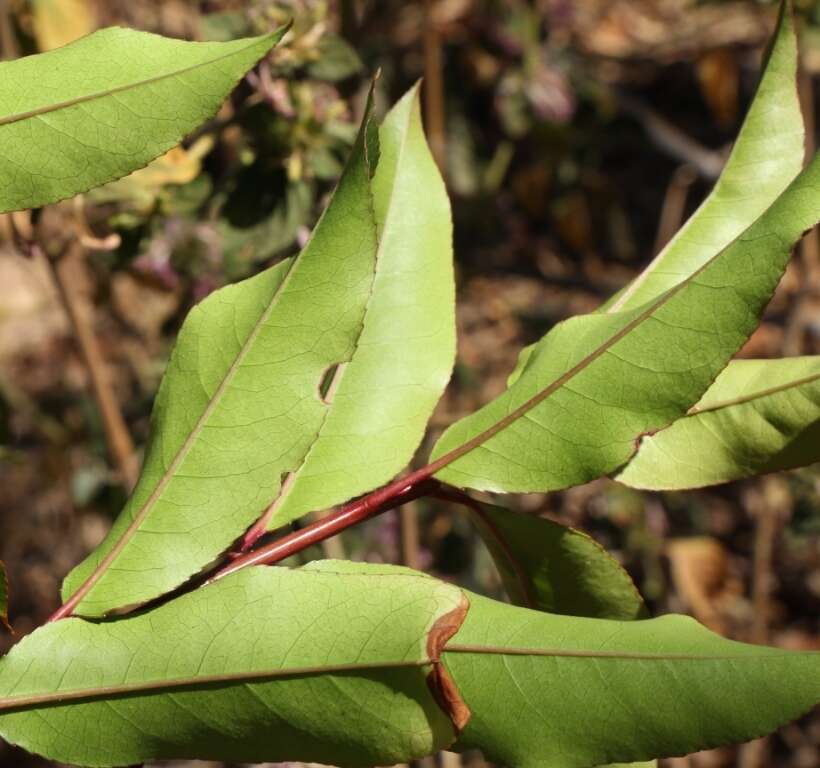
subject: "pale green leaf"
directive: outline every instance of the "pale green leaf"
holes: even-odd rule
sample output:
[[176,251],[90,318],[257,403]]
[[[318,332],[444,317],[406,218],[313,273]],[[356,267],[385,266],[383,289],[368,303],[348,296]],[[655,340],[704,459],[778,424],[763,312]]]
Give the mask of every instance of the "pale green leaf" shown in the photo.
[[[628,574],[616,560],[591,537],[583,532],[543,518],[510,511],[495,505],[476,502],[471,507],[475,524],[498,569],[507,593],[513,604],[551,613],[621,620],[629,620],[646,617],[647,611],[641,596]],[[611,764],[597,768],[657,768],[656,760],[643,763]]]
[[802,714],[820,702],[820,652],[797,653],[729,641],[711,633],[689,617],[675,616],[624,622],[559,616],[508,606],[469,593],[470,608],[462,628],[447,645],[443,659],[472,715],[455,749],[480,748],[490,761],[518,768],[589,768],[603,763],[647,760],[654,756],[673,756],[757,737]]
[[[744,231],[772,204],[799,172],[803,163],[805,130],[796,85],[797,61],[797,44],[790,4],[784,1],[758,89],[728,159],[714,188],[701,205],[672,239],[639,276],[602,306],[599,311],[611,312],[636,306],[658,296],[685,278]],[[517,379],[536,345],[530,345],[523,350],[508,381],[508,387]]]
[[373,180],[374,206],[379,235],[375,276],[362,327],[349,362],[341,372],[323,428],[269,521],[268,528],[273,529],[310,511],[325,509],[385,483],[408,463],[420,443],[428,421],[450,377],[455,355],[455,307],[450,208],[445,187],[424,137],[417,85],[394,106],[379,129],[379,160]]
[[757,92],[725,166],[711,193],[692,216],[638,278],[601,308],[610,312],[639,306],[655,298],[703,265],[713,254],[725,247],[757,219],[779,196],[801,169],[804,158],[804,125],[796,86],[797,46],[790,2],[784,2],[771,48]]
[[720,375],[701,400],[688,414],[661,431],[642,438],[638,452],[615,477],[618,481],[634,487],[657,490],[693,488],[722,483],[764,473],[794,468],[820,461],[820,356],[768,360],[740,360],[732,362]]
[[187,42],[122,28],[109,27],[56,50],[0,64],[0,142],[4,148],[0,160],[0,212],[45,205],[121,177],[141,167],[179,142],[181,138],[213,115],[240,78],[282,38],[284,28],[264,36],[223,43]]
[[644,602],[630,577],[618,562],[599,544],[587,534],[544,518],[510,511],[495,505],[474,502],[471,516],[498,569],[508,595],[514,604],[553,613],[600,618],[627,620],[643,617],[646,613]]
[[463,730],[454,748],[479,747],[490,760],[506,765],[578,768],[687,752],[760,735],[803,713],[820,699],[820,654],[791,652],[725,641],[684,616],[627,622],[559,616],[496,603],[408,569],[326,561],[302,569],[250,568],[141,614],[105,623],[69,618],[36,630],[0,661],[0,736],[52,759],[88,765],[121,765],[149,760],[198,758],[236,762],[306,760],[346,766],[402,763],[453,744],[456,724]]
[[0,734],[6,740],[54,760],[85,765],[130,765],[148,760],[197,758],[251,763],[302,759],[336,765],[389,765],[420,757],[452,743],[455,728],[432,696],[426,680],[432,668],[429,642],[448,613],[458,610],[464,598],[460,590],[436,580],[395,570],[354,571],[328,563],[314,569],[250,568],[143,614],[103,624],[72,618],[49,624],[24,639],[0,660]]
[[366,118],[349,162],[333,198],[302,253],[250,279],[215,292],[191,311],[183,326],[158,393],[152,416],[152,433],[139,483],[102,545],[68,575],[63,585],[64,600],[85,589],[77,612],[98,616],[117,608],[138,604],[169,591],[214,561],[268,508],[280,492],[283,477],[300,467],[324,425],[329,407],[319,389],[328,368],[351,358],[371,292],[376,252],[376,231],[370,191],[370,169],[365,146]]
[[385,483],[408,463],[422,438],[426,423],[448,380],[454,356],[454,309],[449,204],[422,132],[416,89],[398,103],[379,130],[381,147],[371,191],[370,175],[376,154],[373,134],[369,168],[361,137],[335,196],[300,257],[215,294],[194,310],[185,323],[157,399],[152,438],[139,486],[102,546],[66,580],[63,599],[67,599],[92,577],[97,579],[79,605],[78,613],[94,616],[143,602],[170,590],[210,563],[255,521],[258,531],[275,528],[311,511],[324,509]]
[[530,353],[519,377],[503,395],[446,430],[433,452],[438,478],[452,484],[494,491],[547,491],[585,482],[617,469],[633,455],[639,436],[660,429],[686,413],[694,405],[756,327],[788,261],[793,244],[820,219],[820,160],[817,156],[778,199],[746,232],[675,287],[643,306],[607,314],[599,313],[573,318],[556,326]]
[[547,491],[585,482],[623,465],[634,452],[640,436],[668,425],[694,405],[753,329],[787,261],[789,248],[820,216],[820,199],[811,189],[818,175],[816,159],[804,174],[791,182],[803,157],[803,125],[795,88],[796,46],[790,10],[784,5],[769,60],[757,95],[730,160],[713,194],[678,236],[637,281],[601,312],[560,323],[542,341],[524,350],[506,392],[490,404],[449,428],[433,451],[439,478],[453,484],[495,491]]

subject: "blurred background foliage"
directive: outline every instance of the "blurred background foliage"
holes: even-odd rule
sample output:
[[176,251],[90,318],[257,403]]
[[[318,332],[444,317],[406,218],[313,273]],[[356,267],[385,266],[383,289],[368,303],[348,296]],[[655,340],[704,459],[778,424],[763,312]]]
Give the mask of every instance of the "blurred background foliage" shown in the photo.
[[[178,329],[191,306],[215,288],[257,272],[303,246],[345,161],[370,79],[380,69],[377,91],[383,109],[423,75],[426,130],[453,199],[458,296],[459,357],[453,381],[433,420],[432,434],[499,393],[520,349],[567,316],[591,310],[628,280],[665,243],[711,187],[752,96],[775,10],[771,3],[682,0],[246,0],[0,0],[0,53],[8,59],[56,47],[104,25],[119,24],[187,39],[225,40],[260,32],[293,18],[287,41],[245,78],[217,115],[179,146],[133,175],[56,207],[63,223],[83,242],[81,254],[56,266],[17,249],[13,235],[33,225],[28,213],[0,218],[0,545],[11,576],[11,615],[18,635],[28,632],[57,606],[60,579],[101,538],[122,505],[148,434],[150,406]],[[557,494],[521,496],[510,502],[524,513],[541,514],[588,530],[626,564],[655,613],[683,610],[729,637],[790,647],[820,649],[820,471],[816,468],[691,493],[643,494],[604,480]],[[454,509],[418,502],[328,542],[325,555],[412,564],[485,593],[500,595],[499,579],[467,520]],[[801,246],[760,328],[741,354],[758,357],[820,353],[820,250],[813,234]],[[819,768],[820,718],[815,714],[761,741],[664,762],[671,768]],[[820,3],[795,0],[802,32],[801,92],[813,149],[820,48]],[[46,763],[0,744],[0,765],[32,766]],[[426,765],[483,765],[480,756],[442,754]],[[109,407],[100,408],[100,388],[110,392]]]

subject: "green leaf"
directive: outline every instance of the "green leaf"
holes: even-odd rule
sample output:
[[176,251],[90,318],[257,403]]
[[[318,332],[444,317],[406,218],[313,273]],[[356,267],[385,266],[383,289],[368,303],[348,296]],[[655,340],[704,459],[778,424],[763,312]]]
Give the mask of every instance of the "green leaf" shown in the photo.
[[780,16],[769,54],[757,92],[725,166],[711,193],[687,222],[637,279],[603,306],[603,310],[611,312],[636,307],[658,296],[703,265],[712,255],[728,245],[758,218],[777,198],[800,171],[804,158],[804,126],[796,85],[797,63],[797,44],[790,2],[781,3]]
[[379,160],[373,180],[374,207],[379,236],[375,277],[355,349],[339,380],[322,430],[269,521],[267,529],[274,529],[312,510],[322,510],[387,482],[409,462],[421,441],[428,421],[449,379],[455,356],[455,295],[452,261],[452,227],[447,192],[425,139],[421,119],[418,86],[414,87],[394,106],[379,129]]
[[363,131],[333,199],[300,257],[208,297],[187,318],[158,395],[144,470],[133,496],[101,547],[67,577],[62,594],[66,600],[79,589],[88,589],[76,612],[95,617],[160,596],[207,566],[256,520],[256,532],[274,528],[311,511],[327,508],[385,483],[410,460],[420,441],[428,419],[448,379],[454,356],[454,317],[449,208],[446,195],[422,133],[416,90],[398,103],[379,132],[382,146],[372,188]]
[[8,741],[55,760],[90,765],[120,765],[150,760],[199,758],[235,762],[303,760],[346,766],[382,765],[408,761],[444,747],[459,748],[479,747],[489,759],[507,765],[585,768],[605,762],[645,760],[649,754],[678,754],[759,735],[804,712],[820,699],[820,653],[795,653],[726,641],[685,617],[624,622],[553,615],[497,603],[404,568],[329,561],[299,569],[249,568],[144,613],[107,622],[70,618],[39,628],[0,659],[0,735]]
[[557,616],[510,606],[469,594],[470,607],[461,629],[446,646],[443,660],[472,715],[455,749],[481,748],[488,760],[518,768],[587,768],[603,763],[647,760],[653,756],[673,756],[757,737],[806,712],[820,701],[820,652],[797,653],[729,641],[714,635],[689,617],[675,616],[624,622]]
[[557,326],[537,344],[524,350],[504,394],[477,412],[450,427],[433,450],[439,478],[452,484],[502,492],[547,491],[585,482],[618,468],[633,455],[638,437],[672,423],[694,405],[753,329],[785,266],[789,248],[820,216],[820,197],[811,190],[818,174],[816,161],[794,181],[802,159],[803,124],[795,89],[796,45],[789,5],[784,4],[769,60],[756,97],[731,158],[712,195],[660,257],[602,313],[573,318]]
[[328,406],[320,395],[319,386],[329,367],[351,357],[371,291],[376,250],[376,228],[372,213],[369,164],[365,143],[370,117],[366,117],[348,165],[329,205],[301,254],[245,281],[215,292],[191,311],[182,328],[154,406],[151,435],[141,476],[129,501],[101,546],[69,574],[63,585],[63,600],[84,589],[78,612],[98,616],[117,608],[138,604],[169,591],[212,562],[268,508],[280,492],[282,477],[300,467],[327,418]]
[[720,375],[701,400],[688,414],[657,433],[643,437],[638,452],[615,477],[618,481],[634,487],[657,490],[692,488],[727,482],[763,473],[795,468],[820,461],[820,356],[772,360],[740,360],[732,362]]
[[512,512],[498,506],[477,502],[469,506],[473,512],[472,518],[498,569],[507,593],[514,604],[558,614],[625,620],[646,616],[646,607],[631,578],[617,561],[589,535],[544,518]]
[[432,454],[438,478],[448,483],[485,490],[513,492],[553,490],[585,482],[617,469],[633,455],[639,436],[660,429],[689,411],[753,331],[787,264],[793,243],[820,218],[820,158],[816,157],[778,199],[747,231],[679,284],[643,306],[610,313],[575,317],[556,326],[530,353],[520,375],[503,395],[446,430]]
[[102,624],[71,618],[47,625],[21,641],[0,663],[0,734],[8,741],[54,760],[84,765],[128,765],[150,760],[199,758],[242,763],[300,760],[338,765],[390,765],[419,757],[449,745],[455,737],[452,723],[433,698],[427,680],[432,671],[431,652],[450,633],[448,614],[459,611],[464,597],[459,589],[422,575],[376,567],[371,574],[330,563],[307,569],[251,568],[142,614]]
[[[641,596],[628,574],[616,560],[590,536],[580,531],[543,518],[513,512],[497,506],[475,501],[469,505],[474,514],[472,518],[498,569],[507,593],[513,604],[551,613],[621,620],[645,618],[648,612]],[[611,764],[597,768],[657,768],[656,760],[643,763]]]
[[224,43],[192,43],[122,28],[109,27],[56,50],[0,64],[0,142],[4,148],[0,162],[0,212],[45,205],[129,174],[171,148],[184,136],[214,114],[239,79],[283,37],[286,27],[267,35]]

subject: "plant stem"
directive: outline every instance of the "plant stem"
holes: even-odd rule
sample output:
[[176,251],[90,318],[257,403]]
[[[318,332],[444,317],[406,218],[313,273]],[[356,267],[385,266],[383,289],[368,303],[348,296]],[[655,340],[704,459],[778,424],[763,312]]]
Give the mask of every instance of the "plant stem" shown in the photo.
[[101,416],[107,446],[123,486],[129,491],[134,487],[137,477],[137,470],[133,444],[110,381],[108,367],[92,327],[89,309],[78,295],[72,277],[71,268],[84,268],[84,250],[77,241],[68,246],[66,254],[47,259],[62,304],[71,324],[76,342],[89,377],[92,391]]
[[249,566],[275,564],[329,538],[354,525],[415,499],[428,495],[440,487],[438,482],[430,477],[425,467],[378,490],[361,499],[348,503],[336,511],[302,529],[291,533],[269,544],[238,558],[220,570],[206,582],[206,585]]
[[415,570],[420,570],[420,560],[419,556],[420,542],[417,505],[412,502],[406,504],[399,510],[400,518],[400,526],[401,560],[404,565]]
[[431,151],[442,175],[446,177],[446,142],[442,52],[440,33],[435,16],[435,0],[424,0],[424,70],[425,80],[424,85],[425,115]]

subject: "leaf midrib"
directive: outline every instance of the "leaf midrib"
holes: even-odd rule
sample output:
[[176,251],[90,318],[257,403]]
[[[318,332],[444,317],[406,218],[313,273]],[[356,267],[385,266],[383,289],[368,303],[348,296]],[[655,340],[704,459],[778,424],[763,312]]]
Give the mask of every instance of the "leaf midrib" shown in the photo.
[[689,418],[698,416],[713,411],[724,409],[741,405],[776,394],[806,385],[820,380],[820,373],[817,373],[779,385],[745,395],[723,401],[719,401],[700,408],[696,405],[682,418]]
[[258,44],[262,38],[256,38],[246,46],[196,64],[187,66],[180,69],[107,89],[47,105],[23,112],[0,117],[0,127],[71,107],[87,102],[96,100],[172,78],[180,76],[203,67],[210,66],[224,60],[238,55]]
[[[587,658],[621,661],[702,661],[755,660],[786,657],[791,658],[795,657],[795,652],[783,651],[779,653],[725,654],[716,653],[708,654],[670,654],[643,652],[609,651],[593,650],[587,651],[578,649],[572,650],[548,648],[530,648],[524,647],[450,643],[445,647],[444,653],[476,654],[514,656]],[[803,651],[798,655],[820,657],[820,651]]]
[[[148,681],[8,697],[0,700],[0,712],[21,711],[46,706],[58,706],[72,703],[135,695],[161,694],[167,691],[260,683],[285,678],[403,669],[422,668],[438,664],[437,660],[426,657],[421,659],[281,668],[248,672],[227,673]],[[590,659],[618,661],[694,662],[703,661],[753,661],[795,656],[793,652],[745,654],[671,654],[592,650],[588,651],[562,649],[449,643],[442,653],[514,656]],[[820,651],[804,651],[799,656],[820,656]]]
[[190,688],[260,683],[283,678],[375,671],[390,669],[419,668],[434,665],[435,661],[428,658],[417,660],[321,665],[257,671],[206,675],[131,683],[17,696],[0,699],[0,712],[29,709],[41,706],[58,705],[80,701],[141,694],[161,694],[166,691]]
[[692,282],[727,252],[731,248],[741,242],[745,234],[773,209],[800,178],[811,168],[810,164],[792,180],[776,199],[764,210],[756,220],[682,281],[669,289],[620,330],[614,334],[571,368],[538,393],[484,431],[430,463],[426,470],[429,475],[433,475],[497,435],[546,399],[594,362],[646,320]]

